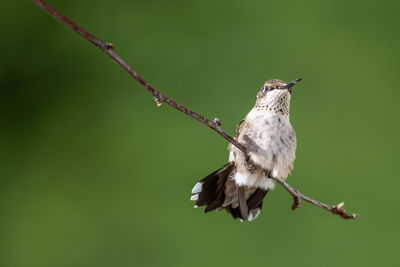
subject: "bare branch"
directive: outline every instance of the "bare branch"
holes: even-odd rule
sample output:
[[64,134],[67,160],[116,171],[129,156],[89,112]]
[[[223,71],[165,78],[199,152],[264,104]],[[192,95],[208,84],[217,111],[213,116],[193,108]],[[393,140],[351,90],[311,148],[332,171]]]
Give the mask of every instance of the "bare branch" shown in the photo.
[[73,22],[42,0],[31,0],[36,4],[60,22],[74,31],[100,49],[112,59],[116,63],[153,95],[158,106],[163,102],[181,111],[204,124],[211,128],[245,153],[246,153],[246,148],[218,127],[218,123],[214,122],[187,108],[158,91],[148,83],[131,67],[112,50],[114,46],[111,44],[103,42],[81,27]]
[[276,178],[270,177],[275,180],[283,187],[292,195],[294,200],[294,204],[292,206],[292,210],[294,210],[300,207],[300,199],[304,200],[314,205],[331,212],[332,213],[338,215],[343,218],[346,219],[353,219],[357,218],[360,214],[350,214],[352,215],[347,214],[343,208],[344,204],[344,202],[339,203],[337,206],[331,206],[310,198],[302,194],[297,190],[294,189],[282,179],[280,178]]
[[[189,109],[168,97],[164,95],[153,87],[147,82],[130,66],[113,51],[114,45],[110,43],[103,42],[69,19],[42,0],[31,0],[37,5],[60,22],[77,33],[97,47],[110,57],[113,61],[129,74],[133,78],[141,84],[149,93],[153,95],[155,101],[159,108],[164,102],[207,126],[215,131],[232,144],[234,145],[244,153],[247,154],[247,149],[235,139],[222,130],[219,126],[221,125],[221,121],[217,118],[210,120],[195,112]],[[300,198],[312,204],[339,216],[345,219],[354,219],[358,217],[358,214],[347,215],[343,208],[343,202],[336,206],[329,206],[321,202],[312,199],[302,194],[293,188],[282,179],[278,178],[273,178],[293,196],[294,202],[292,209],[294,210],[300,207]]]

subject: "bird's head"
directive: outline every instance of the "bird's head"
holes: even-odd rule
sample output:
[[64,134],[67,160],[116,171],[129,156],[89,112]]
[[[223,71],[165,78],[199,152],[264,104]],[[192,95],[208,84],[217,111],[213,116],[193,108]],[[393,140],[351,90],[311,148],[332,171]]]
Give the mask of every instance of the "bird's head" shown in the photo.
[[266,81],[257,95],[257,99],[255,107],[258,109],[265,110],[273,112],[280,113],[287,115],[289,114],[289,107],[292,88],[295,84],[303,79],[299,78],[288,83],[281,80],[274,79]]

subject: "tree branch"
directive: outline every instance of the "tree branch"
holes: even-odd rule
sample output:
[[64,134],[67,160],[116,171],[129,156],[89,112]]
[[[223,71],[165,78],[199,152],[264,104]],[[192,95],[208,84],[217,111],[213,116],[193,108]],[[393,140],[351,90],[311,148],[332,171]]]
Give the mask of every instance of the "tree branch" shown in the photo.
[[77,33],[107,54],[110,58],[136,80],[146,89],[152,94],[159,108],[163,102],[164,102],[206,125],[215,131],[237,147],[246,154],[246,148],[219,128],[220,124],[218,119],[213,121],[206,118],[162,94],[148,83],[131,67],[120,57],[113,51],[113,44],[103,42],[69,19],[42,0],[31,0],[41,8],[51,15],[57,20]]
[[360,214],[347,214],[343,208],[344,204],[344,202],[339,203],[337,206],[331,206],[310,198],[302,194],[297,190],[293,188],[281,178],[276,178],[270,177],[275,180],[290,193],[293,197],[294,202],[292,206],[292,210],[294,210],[300,207],[300,201],[301,199],[306,201],[312,204],[328,211],[336,215],[338,215],[344,219],[353,219],[357,218]]
[[[32,0],[34,3],[57,20],[83,37],[101,50],[106,54],[117,64],[144,87],[149,93],[153,95],[155,102],[159,108],[164,102],[200,122],[206,125],[215,131],[232,144],[234,145],[244,153],[247,154],[247,149],[235,139],[222,130],[219,126],[221,125],[221,121],[217,118],[210,120],[184,106],[164,95],[153,87],[141,77],[138,73],[113,51],[114,46],[110,43],[103,42],[87,31],[66,17],[51,6],[41,0]],[[300,198],[316,206],[329,211],[334,214],[338,215],[345,219],[354,219],[359,216],[356,214],[348,215],[343,209],[343,202],[335,206],[329,206],[321,202],[312,199],[302,194],[293,188],[282,179],[278,178],[273,178],[293,196],[294,202],[292,209],[294,210],[300,206]]]

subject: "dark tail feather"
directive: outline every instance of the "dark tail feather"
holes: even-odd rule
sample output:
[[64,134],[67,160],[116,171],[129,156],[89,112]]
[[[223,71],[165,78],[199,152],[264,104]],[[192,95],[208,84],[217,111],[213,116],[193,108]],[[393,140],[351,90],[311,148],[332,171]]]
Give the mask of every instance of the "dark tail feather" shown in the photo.
[[[247,220],[251,221],[257,218],[261,211],[264,197],[265,197],[269,190],[264,190],[260,188],[257,188],[257,189],[247,200],[248,213]],[[235,219],[238,218],[243,219],[241,220],[246,220],[245,216],[242,216],[240,209],[240,207],[237,207],[233,208],[231,204],[230,206],[226,207],[227,212],[231,214]]]
[[196,206],[205,206],[205,212],[209,212],[222,206],[225,200],[225,185],[228,178],[234,169],[234,163],[230,162],[201,180],[196,184],[192,191],[192,196],[191,200],[196,200]]
[[[226,164],[218,170],[212,173],[198,182],[194,187],[192,191],[192,195],[191,199],[196,201],[195,207],[205,206],[205,212],[208,212],[217,209],[225,208],[235,219],[239,218],[243,220],[254,220],[259,214],[261,210],[263,198],[264,198],[268,191],[258,188],[257,189],[245,187],[244,190],[251,192],[245,195],[247,195],[246,203],[248,208],[243,217],[241,213],[246,209],[238,205],[237,198],[235,203],[225,203],[226,197],[225,193],[226,185],[229,183],[231,187],[233,183],[235,187],[237,185],[230,179],[235,170],[234,162],[231,162]],[[236,196],[238,192],[237,187],[234,193]]]

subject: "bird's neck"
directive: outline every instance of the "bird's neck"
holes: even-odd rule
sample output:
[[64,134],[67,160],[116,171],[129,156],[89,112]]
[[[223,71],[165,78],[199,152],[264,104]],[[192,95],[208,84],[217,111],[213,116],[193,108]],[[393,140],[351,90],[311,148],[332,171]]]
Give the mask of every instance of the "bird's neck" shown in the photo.
[[291,98],[290,92],[289,94],[287,90],[275,90],[271,92],[270,92],[265,96],[261,98],[257,99],[256,103],[253,109],[254,109],[258,112],[266,113],[267,117],[269,115],[273,116],[274,115],[281,115],[285,117],[289,117],[290,103],[290,96]]

